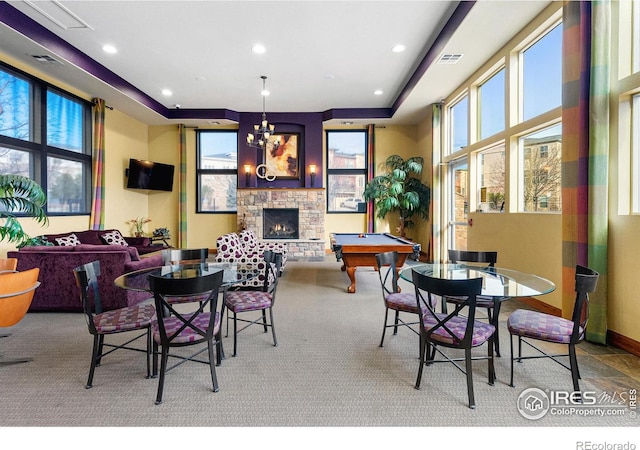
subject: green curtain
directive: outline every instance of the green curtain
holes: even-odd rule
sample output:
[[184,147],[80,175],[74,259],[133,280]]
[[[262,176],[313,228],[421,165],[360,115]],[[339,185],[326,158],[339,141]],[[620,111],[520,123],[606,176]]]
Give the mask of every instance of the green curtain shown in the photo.
[[[374,124],[367,125],[368,146],[367,150],[368,166],[368,178],[367,182],[370,182],[375,176],[375,128]],[[367,232],[371,233],[375,232],[375,219],[374,202],[371,200],[367,209]]]
[[180,248],[188,248],[187,233],[187,160],[186,137],[186,129],[185,125],[181,124],[178,126],[179,134],[179,167],[178,178],[179,190],[178,194],[179,198],[178,203],[179,214],[178,229],[178,236],[177,238]]
[[596,292],[590,296],[590,316],[586,336],[589,341],[597,343],[606,343],[607,328],[608,198],[609,109],[610,9],[610,0],[588,2],[566,2],[563,11],[563,95],[562,218],[563,240],[562,263],[562,294],[563,316],[570,317],[575,299],[575,264],[585,265],[599,272],[600,276]]
[[429,262],[441,262],[441,233],[446,232],[446,226],[444,229],[440,219],[441,209],[441,202],[442,188],[441,184],[443,179],[441,172],[446,167],[441,164],[442,158],[442,104],[438,103],[432,105],[432,133],[431,137],[432,155],[431,206],[430,216],[431,228],[428,253],[427,257]]
[[104,230],[104,225],[105,175],[104,171],[105,159],[105,135],[104,128],[106,105],[104,100],[95,98],[93,101],[93,165],[92,202],[90,220],[90,229],[97,230]]
[[610,110],[609,106],[611,45],[611,9],[610,0],[592,1],[591,14],[591,54],[589,110],[589,153],[588,236],[588,266],[600,273],[597,290],[590,297],[590,314],[586,337],[591,342],[606,344],[607,327],[608,257],[608,208],[609,134]]

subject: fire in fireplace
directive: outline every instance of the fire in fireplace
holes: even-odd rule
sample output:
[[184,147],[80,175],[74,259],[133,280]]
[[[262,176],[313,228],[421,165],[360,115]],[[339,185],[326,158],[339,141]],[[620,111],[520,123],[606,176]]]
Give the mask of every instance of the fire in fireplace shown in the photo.
[[298,208],[263,208],[263,239],[299,239],[299,212]]

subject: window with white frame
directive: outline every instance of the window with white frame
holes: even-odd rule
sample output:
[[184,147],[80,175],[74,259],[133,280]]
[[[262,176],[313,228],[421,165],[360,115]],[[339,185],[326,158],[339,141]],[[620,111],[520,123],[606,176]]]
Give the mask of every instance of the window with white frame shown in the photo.
[[559,106],[562,104],[562,25],[557,25],[521,53],[522,73],[523,120],[528,120]]
[[91,104],[25,73],[0,63],[0,173],[27,176],[37,182],[47,194],[46,213],[52,215],[88,214],[90,209],[92,161],[91,148]]
[[506,188],[505,165],[505,146],[503,142],[493,147],[479,152],[477,159],[477,166],[478,172],[477,177],[479,189],[478,206],[478,210],[484,212],[499,211],[503,211],[504,207]]
[[235,130],[196,130],[197,162],[196,170],[197,180],[197,213],[229,213],[237,211],[237,179],[238,136]]
[[468,121],[469,107],[469,100],[468,95],[465,95],[448,108],[449,116],[449,140],[450,144],[449,149],[449,154],[452,154],[468,146],[469,144],[469,125]]
[[633,72],[636,73],[640,72],[640,0],[634,0],[632,6],[632,51],[633,53],[632,58],[632,62]]
[[[464,84],[457,87],[446,100],[449,107],[444,111],[448,143],[443,149],[442,161],[449,164],[455,159],[468,155],[470,179],[469,191],[474,192],[475,211],[487,211],[555,213],[561,211],[562,101],[562,4],[548,9],[536,20],[540,25],[528,34],[519,35],[510,41]],[[443,191],[443,202],[452,201]],[[475,133],[471,132],[470,123],[477,126]],[[446,217],[447,223],[452,223],[456,218]],[[467,96],[475,87],[477,95]]]
[[519,187],[520,210],[527,212],[561,212],[562,150],[562,125],[558,124],[524,136],[519,139],[520,180]]
[[328,130],[326,134],[327,156],[327,211],[333,213],[341,213],[366,212],[365,203],[363,199],[363,194],[367,178],[367,134],[365,130]]
[[485,139],[499,132],[504,130],[505,124],[505,69],[503,68],[496,73],[478,87],[478,92],[479,112],[478,119],[479,123],[480,139]]
[[632,125],[631,129],[632,135],[632,155],[633,161],[632,166],[636,169],[632,171],[633,175],[632,183],[633,183],[632,197],[633,201],[633,213],[640,213],[640,92],[632,97]]

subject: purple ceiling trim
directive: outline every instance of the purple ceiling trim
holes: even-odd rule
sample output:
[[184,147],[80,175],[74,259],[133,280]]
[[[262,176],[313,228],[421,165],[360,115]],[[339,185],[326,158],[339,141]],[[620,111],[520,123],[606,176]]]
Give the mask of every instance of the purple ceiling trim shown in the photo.
[[3,1],[0,5],[0,21],[52,52],[127,95],[165,117],[167,116],[167,108],[128,82],[88,56],[7,3]]
[[323,112],[323,121],[335,119],[366,119],[370,118],[373,119],[378,118],[383,119],[392,117],[392,110],[389,108],[338,108],[336,109],[331,109]]
[[166,119],[199,119],[222,120],[228,120],[238,122],[240,118],[240,113],[232,110],[224,109],[198,109],[196,108],[192,109],[186,108],[184,109],[168,109],[165,115]]
[[476,0],[470,1],[461,1],[458,5],[430,48],[405,86],[392,106],[392,114],[394,114],[406,99],[430,66],[438,57],[440,53],[475,4]]

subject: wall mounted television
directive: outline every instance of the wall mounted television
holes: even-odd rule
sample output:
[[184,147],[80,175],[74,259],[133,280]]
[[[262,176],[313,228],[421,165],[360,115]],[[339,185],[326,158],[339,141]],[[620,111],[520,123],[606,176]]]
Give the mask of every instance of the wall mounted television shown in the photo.
[[172,191],[175,166],[161,163],[143,160],[130,159],[128,171],[126,171],[127,179],[127,188],[134,189],[154,190],[165,191]]

